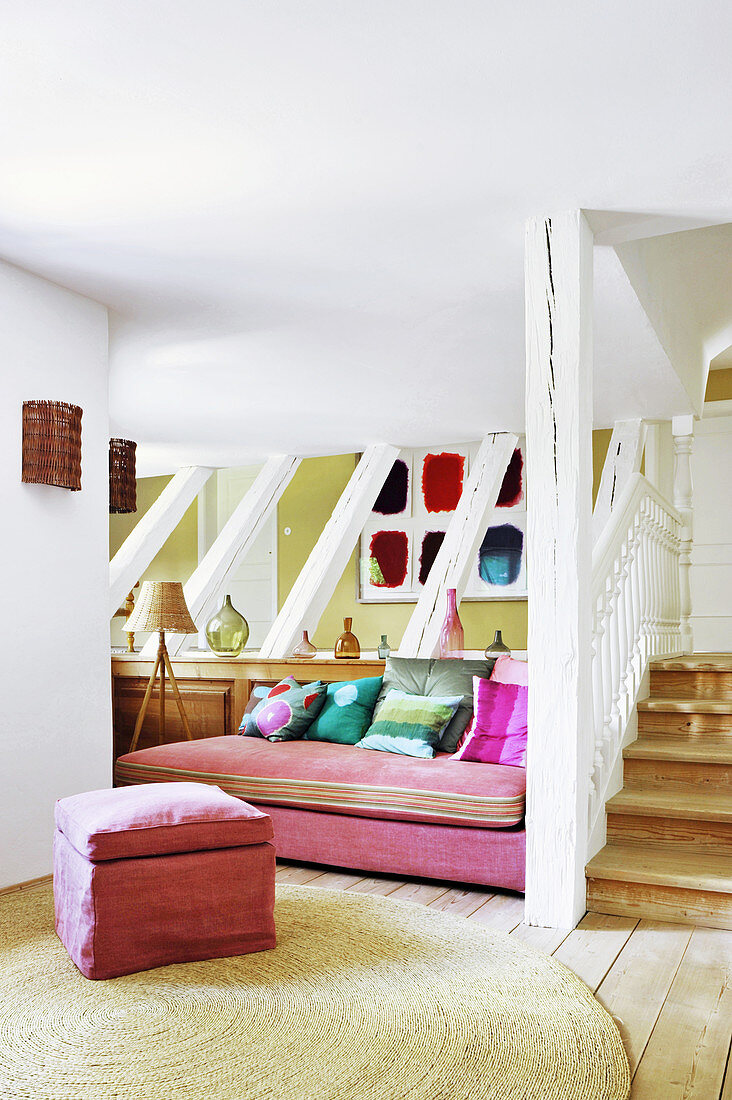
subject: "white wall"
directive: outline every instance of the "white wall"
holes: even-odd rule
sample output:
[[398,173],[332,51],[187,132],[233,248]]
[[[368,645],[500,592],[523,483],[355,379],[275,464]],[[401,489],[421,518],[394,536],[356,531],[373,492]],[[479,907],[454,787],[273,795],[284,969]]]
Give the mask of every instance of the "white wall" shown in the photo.
[[693,541],[690,577],[692,600],[692,623],[695,652],[731,651],[732,647],[732,497],[729,491],[729,472],[732,468],[732,417],[712,417],[696,423],[691,462],[693,483]]
[[[111,727],[108,601],[108,404],[107,315],[105,307],[0,261],[0,361],[3,370],[0,397],[0,574],[2,621],[0,633],[0,887],[50,873],[53,806],[56,799],[72,793],[110,785]],[[64,400],[82,406],[82,491],[21,483],[22,401],[30,399]]]

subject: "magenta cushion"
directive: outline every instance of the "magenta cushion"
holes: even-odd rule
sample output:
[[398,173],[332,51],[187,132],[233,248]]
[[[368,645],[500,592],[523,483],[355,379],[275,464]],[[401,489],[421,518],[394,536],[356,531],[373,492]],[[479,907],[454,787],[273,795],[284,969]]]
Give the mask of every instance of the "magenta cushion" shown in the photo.
[[474,677],[474,717],[465,740],[454,756],[456,760],[507,765],[525,767],[527,735],[527,702],[528,688],[520,685],[499,683]]
[[498,683],[528,686],[528,662],[518,660],[506,655],[502,655],[496,661],[492,671],[490,679],[494,682]]
[[214,786],[196,782],[174,783],[87,792],[59,800],[55,809],[56,826],[80,854],[93,862],[108,860],[253,845],[273,840],[273,828],[269,816]]

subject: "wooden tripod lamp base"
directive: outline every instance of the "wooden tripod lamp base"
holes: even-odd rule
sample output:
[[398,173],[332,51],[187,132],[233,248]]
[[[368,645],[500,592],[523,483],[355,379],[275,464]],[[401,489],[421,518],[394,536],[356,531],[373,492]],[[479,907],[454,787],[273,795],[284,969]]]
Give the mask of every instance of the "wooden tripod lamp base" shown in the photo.
[[159,635],[159,645],[155,662],[137,719],[129,752],[135,751],[158,672],[160,676],[159,703],[159,743],[163,744],[165,731],[165,684],[166,670],[188,741],[193,738],[165,643],[165,630],[186,634],[196,633],[196,627],[185,602],[182,586],[179,582],[144,582],[137,605],[127,621],[126,627],[127,631],[157,631]]
[[193,740],[191,731],[165,643],[164,631],[160,630],[159,635],[159,643],[156,660],[146,690],[141,709],[138,715],[132,740],[129,751],[135,750],[155,682],[159,671],[160,675],[159,708],[159,744],[164,743],[165,723],[165,678],[166,668],[175,700],[177,704],[183,726],[188,740]]

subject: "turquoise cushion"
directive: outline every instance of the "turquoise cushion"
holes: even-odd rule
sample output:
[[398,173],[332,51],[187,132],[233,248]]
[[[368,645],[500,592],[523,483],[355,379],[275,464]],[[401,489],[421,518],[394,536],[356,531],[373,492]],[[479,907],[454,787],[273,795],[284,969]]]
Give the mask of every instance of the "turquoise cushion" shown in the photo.
[[382,677],[370,677],[342,683],[333,683],[328,685],[322,710],[307,731],[306,739],[352,745],[359,741],[371,723],[377,698],[382,685]]
[[321,680],[302,686],[292,677],[288,676],[273,687],[268,689],[266,694],[250,712],[244,714],[239,731],[240,735],[265,737],[269,741],[293,740],[302,738],[321,709],[325,698],[326,686]]
[[415,695],[392,689],[376,710],[372,724],[356,747],[392,752],[420,758],[432,758],[443,734],[462,700],[462,695],[440,697]]

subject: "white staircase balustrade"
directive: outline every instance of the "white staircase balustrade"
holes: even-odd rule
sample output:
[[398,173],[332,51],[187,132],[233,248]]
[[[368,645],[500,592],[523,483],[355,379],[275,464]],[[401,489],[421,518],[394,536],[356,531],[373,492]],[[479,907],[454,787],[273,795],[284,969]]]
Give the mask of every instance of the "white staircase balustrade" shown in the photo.
[[604,808],[609,786],[621,756],[624,742],[650,659],[682,652],[680,568],[682,516],[642,474],[632,474],[593,550],[592,575],[592,644],[593,744],[589,791],[589,820],[591,837]]

